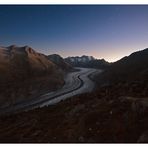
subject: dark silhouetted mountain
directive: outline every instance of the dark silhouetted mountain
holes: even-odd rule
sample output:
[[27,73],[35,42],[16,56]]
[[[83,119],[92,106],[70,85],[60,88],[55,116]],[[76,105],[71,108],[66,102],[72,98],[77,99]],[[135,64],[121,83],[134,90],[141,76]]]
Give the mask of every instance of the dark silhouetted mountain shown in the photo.
[[19,99],[17,100],[22,100],[30,97],[35,94],[37,94],[45,89],[51,90],[55,89],[63,84],[64,82],[62,70],[59,68],[43,54],[37,52],[30,47],[26,46],[22,47],[17,47],[19,46],[11,45],[13,46],[5,47],[0,47],[0,104],[4,102],[7,102],[8,104],[13,101]]
[[65,58],[65,61],[72,65],[72,66],[77,67],[94,68],[99,68],[103,69],[109,66],[109,63],[107,62],[103,59],[95,59],[95,58],[91,56],[86,56],[84,55],[80,57],[76,56],[77,57],[71,57]]
[[148,80],[148,48],[146,49],[132,53],[132,54],[123,58],[116,62],[115,62],[99,76],[98,75],[99,81],[117,82],[120,82],[142,80],[140,81]]
[[65,62],[65,61],[61,56],[56,54],[51,54],[53,55],[49,55],[48,58],[48,59],[54,63],[60,68],[65,71],[68,71],[72,69],[72,67],[69,63]]

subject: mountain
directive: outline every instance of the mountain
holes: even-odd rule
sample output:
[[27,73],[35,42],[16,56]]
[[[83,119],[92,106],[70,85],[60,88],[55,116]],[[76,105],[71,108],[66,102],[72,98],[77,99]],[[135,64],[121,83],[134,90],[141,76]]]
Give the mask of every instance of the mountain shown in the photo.
[[120,82],[137,81],[147,81],[148,79],[148,48],[146,48],[146,49],[132,53],[132,54],[123,58],[116,62],[115,62],[99,76],[98,77],[99,81],[108,81],[109,83],[112,82]]
[[[30,47],[26,46],[22,47],[18,47],[14,45],[7,47],[1,47],[0,50],[0,72],[1,76],[0,78],[6,77],[9,81],[9,79],[11,80],[13,74],[13,78],[16,77],[18,78],[16,79],[24,79],[24,78],[29,76],[30,77],[38,76],[47,73],[45,74],[50,73],[55,70],[56,65],[51,61],[44,55],[40,53],[38,53]],[[1,81],[3,80],[2,78]]]
[[53,55],[48,55],[48,59],[54,63],[60,68],[65,71],[68,71],[72,69],[72,66],[64,60],[61,56],[56,54],[51,54]]
[[95,59],[95,58],[91,56],[87,56],[83,55],[84,56],[78,57],[80,56],[72,57],[65,58],[65,61],[73,66],[78,67],[95,68],[99,68],[103,69],[109,66],[109,63],[103,59]]
[[61,86],[64,82],[63,75],[62,71],[51,61],[44,55],[35,51],[35,50],[28,46],[20,47],[13,45],[12,46],[6,47],[0,47],[0,105],[4,103],[2,102],[7,102],[6,105],[8,102],[19,100],[23,100],[32,96],[38,94],[44,90],[45,89],[51,90],[56,89],[56,88]]
[[[119,82],[113,85],[105,85],[101,87],[96,88],[96,90],[90,93],[81,94],[60,102],[52,106],[40,108],[26,112],[22,112],[14,115],[0,118],[0,142],[3,143],[12,143],[20,142],[24,143],[30,142],[35,143],[67,143],[116,143],[144,143],[148,142],[148,84],[146,80],[148,79],[148,49],[144,49],[146,50],[136,52],[116,62],[111,64],[105,71],[96,78],[97,81],[100,77],[105,83],[105,80],[112,80],[112,82]],[[128,81],[135,81],[135,80],[140,82],[138,85],[134,83],[132,84]],[[144,82],[142,85],[140,84],[142,80]],[[127,81],[125,84],[120,82]]]

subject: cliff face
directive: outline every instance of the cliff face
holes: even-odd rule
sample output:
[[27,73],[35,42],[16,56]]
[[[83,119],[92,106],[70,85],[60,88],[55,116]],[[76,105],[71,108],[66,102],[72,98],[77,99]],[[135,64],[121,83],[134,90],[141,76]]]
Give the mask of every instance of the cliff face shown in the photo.
[[28,99],[33,96],[38,94],[44,90],[53,90],[61,86],[64,82],[62,72],[53,62],[48,59],[45,55],[38,53],[30,47],[27,46],[23,47],[18,47],[14,45],[7,47],[0,47],[0,104],[3,105],[9,105],[21,100]]

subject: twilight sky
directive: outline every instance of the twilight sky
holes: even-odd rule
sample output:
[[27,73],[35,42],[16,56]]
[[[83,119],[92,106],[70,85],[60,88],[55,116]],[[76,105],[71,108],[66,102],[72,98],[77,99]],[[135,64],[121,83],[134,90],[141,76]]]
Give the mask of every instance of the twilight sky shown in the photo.
[[28,45],[40,52],[47,54],[51,54],[55,53],[59,54],[64,57],[71,56],[91,55],[97,58],[103,58],[109,61],[115,61],[126,55],[128,55],[133,52],[148,47],[148,5],[143,6],[137,5],[138,6],[126,5],[84,5],[58,5],[26,6],[8,6],[0,5],[0,46],[8,46],[14,44],[21,46]]

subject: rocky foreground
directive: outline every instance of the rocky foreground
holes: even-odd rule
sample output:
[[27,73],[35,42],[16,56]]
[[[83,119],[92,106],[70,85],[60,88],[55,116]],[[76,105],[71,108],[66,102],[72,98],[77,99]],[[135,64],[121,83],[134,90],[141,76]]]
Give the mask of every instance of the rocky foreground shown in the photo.
[[37,142],[40,143],[46,142],[53,143],[61,143],[65,142],[78,143],[124,143],[148,142],[148,87],[147,83],[143,82],[132,82],[134,83],[119,84],[112,86],[106,86],[99,88],[94,92],[90,94],[85,94],[68,99],[56,105],[51,106],[42,108],[5,117],[4,116],[0,118],[0,142],[3,143],[5,142],[10,143],[20,142],[25,143]]

